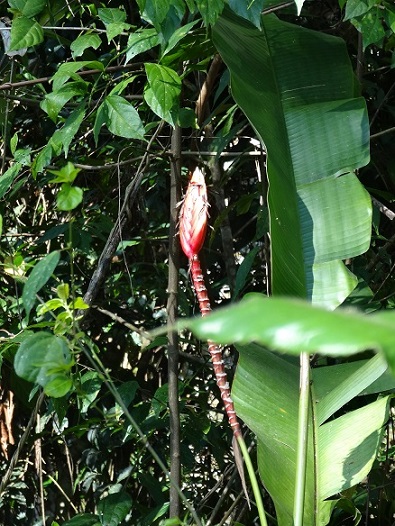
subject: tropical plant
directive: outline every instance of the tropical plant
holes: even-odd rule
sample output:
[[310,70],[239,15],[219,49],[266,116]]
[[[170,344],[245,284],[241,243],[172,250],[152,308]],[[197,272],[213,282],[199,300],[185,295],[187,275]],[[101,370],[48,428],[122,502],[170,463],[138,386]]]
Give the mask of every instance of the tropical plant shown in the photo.
[[[220,524],[358,524],[393,524],[392,399],[394,362],[393,309],[394,303],[393,220],[394,180],[391,154],[394,108],[393,85],[395,9],[387,0],[292,1],[266,0],[108,1],[10,0],[2,5],[0,28],[5,50],[0,63],[0,109],[2,120],[0,199],[2,273],[0,295],[2,376],[0,522],[6,524],[99,525]],[[231,394],[261,480],[266,519],[245,501],[230,450],[231,431],[223,417],[221,399],[204,348],[200,340],[236,346],[239,357]],[[196,301],[189,285],[189,262],[179,253],[178,214],[188,175],[198,164],[207,177],[210,225],[205,245],[186,255],[189,259],[199,252],[212,304],[227,307],[202,319],[192,319]],[[225,364],[231,377],[236,360],[234,346],[225,349]]]

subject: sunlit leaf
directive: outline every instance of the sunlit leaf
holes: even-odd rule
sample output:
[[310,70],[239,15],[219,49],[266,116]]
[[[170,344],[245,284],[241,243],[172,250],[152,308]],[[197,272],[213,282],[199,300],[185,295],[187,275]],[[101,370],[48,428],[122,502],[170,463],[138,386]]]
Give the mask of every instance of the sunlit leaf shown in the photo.
[[56,251],[50,253],[46,256],[33,267],[33,269],[29,275],[28,279],[24,286],[22,296],[22,301],[27,317],[29,317],[30,312],[36,301],[36,295],[51,277],[60,259],[60,253]]
[[10,8],[18,10],[23,16],[30,18],[35,16],[41,12],[45,8],[46,0],[9,0],[8,4],[9,4]]
[[122,97],[118,95],[111,95],[106,97],[105,102],[105,109],[103,115],[103,117],[108,128],[113,134],[122,137],[143,140],[145,131],[141,120],[137,111],[132,104],[127,101]]
[[50,396],[57,397],[63,396],[70,390],[71,386],[69,375],[69,371],[72,364],[72,360],[70,352],[64,339],[53,335],[47,332],[38,332],[25,339],[21,344],[15,356],[14,363],[15,370],[18,375],[30,382],[35,383],[43,387],[45,392],[48,385]]
[[11,41],[9,51],[15,50],[19,50],[23,48],[28,48],[37,45],[43,41],[43,31],[40,25],[35,21],[24,16],[14,19],[11,30]]
[[146,63],[145,66],[147,77],[149,87],[144,91],[144,97],[147,103],[154,113],[174,126],[176,122],[179,105],[179,99],[181,91],[181,79],[175,71],[167,67],[156,64]]
[[76,186],[72,186],[66,182],[62,186],[59,192],[57,193],[56,198],[58,208],[63,211],[69,211],[74,209],[82,203],[83,197],[83,191],[80,187]]
[[267,148],[267,172],[269,180],[269,195],[272,283],[273,294],[284,294],[309,298],[315,303],[335,308],[347,297],[358,282],[341,261],[366,251],[369,246],[371,229],[371,199],[351,171],[369,162],[369,130],[365,101],[361,98],[355,98],[354,74],[351,67],[344,42],[339,39],[283,22],[273,15],[262,17],[263,32],[226,9],[213,28],[214,41],[231,73],[232,93]]
[[84,51],[89,48],[98,49],[102,43],[100,36],[94,33],[89,33],[78,36],[78,38],[71,43],[70,48],[72,52],[73,58],[76,58],[83,55]]

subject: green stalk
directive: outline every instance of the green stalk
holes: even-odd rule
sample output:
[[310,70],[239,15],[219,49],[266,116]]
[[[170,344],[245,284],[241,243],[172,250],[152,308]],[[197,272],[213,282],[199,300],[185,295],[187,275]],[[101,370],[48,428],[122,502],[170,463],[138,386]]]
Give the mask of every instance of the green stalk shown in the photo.
[[254,467],[251,460],[246,443],[241,435],[237,437],[237,441],[243,456],[246,468],[249,476],[254,497],[257,508],[261,526],[267,526],[267,524],[263,502],[261,493],[257,479],[255,473]]
[[300,383],[299,406],[298,429],[297,455],[296,460],[296,465],[295,488],[293,517],[294,519],[294,526],[303,526],[304,504],[305,497],[306,475],[307,456],[308,434],[308,423],[310,392],[310,365],[308,353],[302,353],[300,357]]

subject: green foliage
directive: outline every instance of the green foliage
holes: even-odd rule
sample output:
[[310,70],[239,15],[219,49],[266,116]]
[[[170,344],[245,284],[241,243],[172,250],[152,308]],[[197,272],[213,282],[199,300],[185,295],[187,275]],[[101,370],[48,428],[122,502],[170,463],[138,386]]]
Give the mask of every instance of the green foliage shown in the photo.
[[[391,74],[394,63],[394,9],[390,1],[285,2],[277,0],[86,2],[7,0],[0,14],[11,18],[11,29],[1,27],[5,46],[20,53],[2,54],[0,104],[2,129],[0,195],[1,238],[0,337],[2,455],[0,459],[0,523],[16,525],[123,525],[256,524],[256,507],[246,507],[230,451],[231,436],[204,345],[194,336],[236,343],[240,356],[233,389],[237,410],[251,431],[246,435],[252,459],[273,498],[262,492],[269,526],[291,523],[296,489],[299,368],[294,355],[312,351],[309,393],[306,509],[307,524],[391,524],[395,500],[394,485],[391,396],[395,380],[382,356],[394,367],[393,317],[394,299],[393,209],[395,182],[392,153],[395,110]],[[180,155],[183,168],[177,184],[183,187],[196,161],[205,169],[209,191],[211,231],[202,253],[214,306],[241,299],[237,305],[214,314],[206,321],[187,321],[180,336],[178,400],[179,404],[183,502],[177,517],[169,515],[175,500],[167,473],[173,462],[169,442],[171,392],[167,337],[148,338],[148,332],[167,323],[169,262],[178,258],[169,252],[170,172]],[[189,287],[188,262],[179,260],[178,316],[187,318],[196,312],[196,301]],[[290,298],[263,298],[262,292],[303,297],[332,309],[342,302],[361,311],[340,309],[330,312]],[[236,363],[234,347],[225,350],[225,363],[231,379]],[[372,217],[369,194],[377,200]],[[243,298],[248,291],[262,294]]]
[[[340,260],[355,256],[367,250],[370,240],[370,199],[351,171],[367,163],[369,159],[368,123],[363,98],[353,98],[354,78],[343,43],[336,39],[282,22],[272,15],[263,18],[263,32],[246,24],[228,11],[214,27],[214,40],[231,72],[232,92],[237,102],[249,118],[267,147],[269,189],[268,202],[271,219],[272,285],[274,294],[286,294],[310,298],[314,302],[334,308],[345,299],[356,285],[356,281]],[[348,235],[346,225],[356,233],[351,241]],[[289,263],[290,256],[295,261],[290,269]],[[350,139],[346,143],[343,138],[343,132]],[[305,49],[315,50],[306,56]],[[256,98],[261,101],[257,109]],[[289,51],[292,46],[292,62]]]
[[32,308],[36,302],[36,295],[48,281],[51,277],[60,259],[60,253],[56,251],[49,254],[35,265],[29,276],[29,277],[24,286],[22,296],[22,300],[26,315],[28,318]]
[[28,381],[39,385],[44,388],[44,392],[49,396],[57,398],[64,396],[69,392],[72,384],[69,373],[71,366],[74,364],[66,341],[62,338],[51,334],[47,332],[37,332],[24,340],[19,347],[14,360],[14,365],[16,374]]

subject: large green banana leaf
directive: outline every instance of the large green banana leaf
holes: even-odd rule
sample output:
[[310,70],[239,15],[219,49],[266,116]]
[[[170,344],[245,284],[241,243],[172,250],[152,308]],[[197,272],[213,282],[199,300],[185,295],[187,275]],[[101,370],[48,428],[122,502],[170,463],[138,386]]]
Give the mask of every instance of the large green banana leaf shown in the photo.
[[[329,521],[331,512],[338,499],[327,499],[361,482],[368,474],[376,457],[388,416],[388,395],[356,410],[347,412],[339,417],[321,422],[323,416],[331,415],[347,401],[348,387],[353,392],[360,390],[359,381],[361,377],[366,381],[371,381],[385,370],[385,361],[378,355],[367,363],[355,367],[354,378],[348,380],[337,393],[333,390],[320,400],[315,397],[316,380],[313,375],[311,394],[311,410],[309,416],[306,485],[303,524],[311,526],[325,526]],[[299,366],[255,344],[239,348],[240,359],[234,383],[233,396],[237,412],[258,437],[258,463],[261,476],[275,504],[279,526],[292,526],[295,485],[299,380]],[[320,376],[319,388],[325,390],[327,378],[337,377],[336,366],[326,368],[327,376]]]
[[205,318],[186,321],[183,325],[189,327],[199,338],[223,344],[236,343],[240,356],[232,391],[237,413],[258,436],[258,460],[261,477],[275,504],[279,526],[292,526],[293,518],[296,460],[299,381],[299,367],[295,356],[284,357],[269,351],[264,346],[296,355],[314,351],[336,357],[371,349],[379,352],[374,358],[312,369],[311,401],[308,425],[307,474],[303,523],[307,526],[323,526],[328,523],[331,512],[337,501],[336,494],[360,482],[369,472],[377,454],[388,413],[388,395],[358,409],[339,416],[339,411],[353,398],[361,394],[372,394],[395,389],[395,378],[387,373],[387,365],[384,354],[395,372],[395,313],[365,315],[357,312],[338,310],[331,312],[302,301],[286,298],[270,298],[257,294],[251,294],[236,305],[218,311]]
[[342,302],[356,285],[356,280],[341,261],[367,251],[370,242],[371,222],[371,206],[369,197],[352,172],[369,161],[369,129],[364,99],[355,96],[354,77],[343,40],[282,22],[274,14],[262,17],[262,31],[226,9],[212,30],[214,42],[230,71],[233,96],[254,127],[267,149],[267,170],[269,182],[269,202],[272,267],[272,294],[286,294],[310,299],[329,308],[334,308]]
[[[356,286],[356,279],[342,262],[367,250],[370,242],[371,222],[371,201],[353,172],[369,161],[369,129],[364,99],[355,96],[355,82],[344,41],[283,22],[273,15],[262,17],[261,31],[226,8],[213,29],[214,42],[230,71],[233,96],[252,124],[267,149],[267,171],[269,183],[268,203],[270,216],[272,294],[298,296],[334,310]],[[337,499],[327,500],[342,490],[360,482],[370,469],[379,447],[383,425],[388,415],[388,398],[381,399],[367,406],[335,418],[337,410],[383,374],[385,363],[380,356],[345,372],[334,366],[310,386],[304,517],[304,525],[326,525]],[[240,360],[232,393],[236,404],[236,410],[258,437],[258,459],[261,477],[275,504],[279,526],[293,525],[298,438],[299,367],[255,344],[249,344],[240,348]],[[258,309],[246,319],[244,327],[240,328],[241,318],[232,321],[237,326],[228,325],[227,341],[259,341],[261,317]],[[322,343],[319,321],[314,324],[305,348],[298,348],[298,352],[315,352],[314,343],[335,352],[347,353],[347,346],[338,335],[327,332]],[[291,348],[294,340],[303,339],[297,323],[289,325],[284,319],[282,327],[268,327],[267,334],[274,336],[272,348]],[[216,339],[223,328],[217,326],[212,337]],[[334,383],[340,372],[343,381]]]

